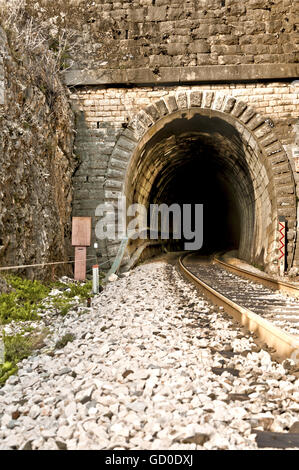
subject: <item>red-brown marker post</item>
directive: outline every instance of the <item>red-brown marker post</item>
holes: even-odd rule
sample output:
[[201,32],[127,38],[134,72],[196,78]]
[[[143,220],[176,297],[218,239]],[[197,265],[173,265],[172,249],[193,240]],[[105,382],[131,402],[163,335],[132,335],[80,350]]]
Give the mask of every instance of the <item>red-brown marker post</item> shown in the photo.
[[278,219],[279,227],[279,260],[278,258],[279,266],[279,273],[282,277],[283,276],[285,271],[286,251],[286,221],[285,217],[281,216],[280,215]]
[[75,248],[75,257],[74,280],[86,280],[86,247],[91,245],[91,217],[73,217],[72,222],[72,244]]

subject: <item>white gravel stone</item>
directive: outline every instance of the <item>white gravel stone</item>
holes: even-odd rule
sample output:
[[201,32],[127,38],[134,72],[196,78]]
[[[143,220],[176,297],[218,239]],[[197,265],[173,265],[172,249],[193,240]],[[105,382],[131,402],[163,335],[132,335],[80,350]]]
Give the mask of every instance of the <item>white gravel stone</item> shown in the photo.
[[[139,266],[126,276],[117,277],[106,285],[104,291],[93,299],[91,308],[83,316],[74,311],[63,317],[44,314],[42,322],[47,321],[52,333],[44,352],[24,360],[19,365],[18,374],[0,389],[0,449],[22,448],[31,449],[149,449],[256,449],[254,429],[286,432],[298,419],[299,379],[290,373],[294,365],[289,361],[283,365],[272,361],[268,352],[258,348],[250,334],[237,325],[219,309],[206,302],[193,287],[181,278],[174,267],[161,261]],[[54,350],[55,342],[70,331],[76,338],[61,350]],[[218,376],[212,367],[236,369],[240,373],[238,378],[227,371]],[[17,412],[18,417],[14,420],[11,415]]]
[[30,410],[29,415],[30,418],[35,419],[40,415],[41,410],[39,406],[37,405],[33,405]]
[[76,402],[71,402],[70,404],[65,407],[65,411],[64,411],[66,416],[69,417],[70,417],[75,414],[77,410],[77,406]]
[[71,439],[72,436],[74,431],[72,427],[68,426],[63,426],[58,429],[57,436],[64,439],[65,440]]

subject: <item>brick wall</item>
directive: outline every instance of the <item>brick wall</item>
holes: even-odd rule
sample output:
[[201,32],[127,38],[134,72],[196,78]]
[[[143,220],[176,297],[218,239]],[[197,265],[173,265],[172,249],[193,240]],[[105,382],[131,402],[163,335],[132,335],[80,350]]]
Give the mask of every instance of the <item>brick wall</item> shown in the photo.
[[[93,216],[97,205],[104,201],[104,183],[107,177],[108,163],[112,152],[118,139],[128,124],[140,110],[164,97],[179,91],[220,91],[225,94],[241,100],[252,107],[260,114],[269,119],[269,123],[274,126],[277,135],[288,154],[290,161],[292,160],[292,149],[295,143],[295,136],[294,127],[297,121],[299,100],[298,91],[290,83],[274,82],[276,83],[257,84],[199,85],[195,86],[165,87],[115,88],[87,87],[78,89],[72,96],[73,104],[77,118],[77,129],[76,152],[81,160],[81,164],[74,178],[75,197],[74,202],[74,215],[88,215]],[[299,195],[298,184],[297,186],[297,195]],[[297,174],[294,175],[298,183]]]

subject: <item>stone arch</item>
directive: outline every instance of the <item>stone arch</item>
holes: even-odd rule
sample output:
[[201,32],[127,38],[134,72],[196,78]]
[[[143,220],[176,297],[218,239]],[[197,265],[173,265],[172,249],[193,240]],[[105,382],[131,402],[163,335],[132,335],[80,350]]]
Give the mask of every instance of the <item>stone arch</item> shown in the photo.
[[[272,121],[262,116],[246,103],[222,92],[196,91],[172,92],[140,111],[130,122],[119,138],[114,148],[109,161],[104,186],[104,194],[105,202],[115,204],[119,196],[126,194],[130,202],[138,202],[128,195],[130,185],[138,176],[138,168],[142,166],[142,160],[146,145],[168,123],[176,119],[190,119],[196,115],[203,116],[207,119],[219,119],[234,129],[238,135],[238,142],[234,142],[235,163],[238,159],[237,147],[241,147],[247,167],[243,172],[250,171],[254,195],[248,193],[252,190],[243,182],[244,175],[240,175],[234,183],[244,199],[240,208],[246,212],[246,197],[253,197],[259,221],[251,220],[243,230],[241,249],[241,256],[249,261],[262,261],[268,271],[275,271],[277,267],[278,251],[278,216],[286,216],[289,230],[294,229],[296,222],[295,186],[292,171],[285,150],[276,136]],[[139,194],[139,202],[144,202],[156,175],[163,167],[156,162],[155,170],[145,167],[142,171],[147,172],[143,179],[143,195]],[[116,255],[120,242],[106,240],[102,249],[112,261]],[[288,246],[288,266],[291,267],[295,247],[291,242]],[[254,246],[246,253],[245,245],[249,240],[254,235]],[[230,164],[233,172],[234,161],[232,158],[229,164],[227,159],[227,170]],[[262,218],[269,218],[266,222]]]

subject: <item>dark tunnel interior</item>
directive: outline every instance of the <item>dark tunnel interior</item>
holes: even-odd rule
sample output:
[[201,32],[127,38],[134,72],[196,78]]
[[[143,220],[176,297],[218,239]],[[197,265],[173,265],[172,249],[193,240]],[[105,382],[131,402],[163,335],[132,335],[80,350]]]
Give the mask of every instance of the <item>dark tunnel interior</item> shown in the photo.
[[[195,204],[203,204],[203,221],[202,225],[203,233],[203,244],[200,250],[202,254],[207,255],[217,251],[238,250],[240,239],[240,212],[232,186],[222,173],[216,160],[212,158],[201,158],[197,156],[184,161],[166,184],[161,192],[157,194],[161,175],[158,175],[152,187],[150,198],[150,203],[160,204],[164,203],[168,205],[177,204],[181,207],[181,214],[183,214],[183,204],[190,204],[191,208],[191,231],[195,232]],[[182,238],[179,240],[170,240],[169,247],[174,250],[183,250],[185,245],[189,240],[184,237],[183,217],[181,217],[181,230]],[[170,233],[174,232],[170,225]],[[174,221],[170,216],[170,223]]]

